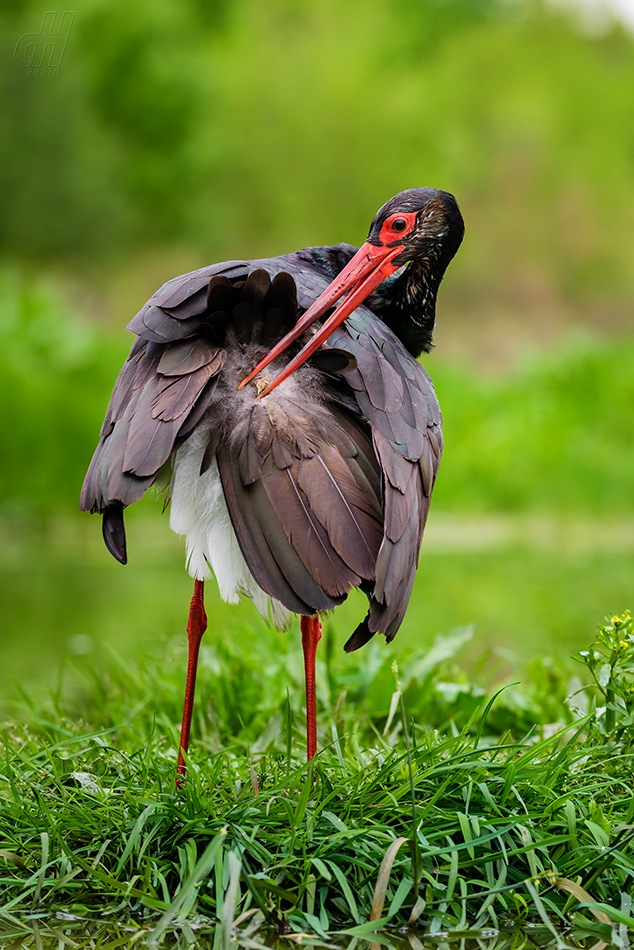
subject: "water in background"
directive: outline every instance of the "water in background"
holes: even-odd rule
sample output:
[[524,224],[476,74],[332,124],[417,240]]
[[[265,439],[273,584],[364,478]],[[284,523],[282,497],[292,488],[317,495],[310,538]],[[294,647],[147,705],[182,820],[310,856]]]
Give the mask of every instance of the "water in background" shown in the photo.
[[[432,514],[410,607],[396,640],[386,648],[397,658],[408,647],[431,646],[436,636],[475,622],[476,634],[459,661],[467,667],[488,665],[503,682],[514,674],[514,661],[528,662],[535,657],[556,654],[567,656],[586,646],[606,612],[631,608],[634,553],[632,525],[501,517],[449,518]],[[72,689],[74,667],[88,662],[105,668],[112,653],[134,660],[146,654],[159,655],[169,637],[181,634],[185,651],[185,622],[193,583],[185,571],[182,542],[173,535],[156,501],[153,512],[129,513],[129,564],[124,567],[115,562],[102,544],[99,517],[87,515],[53,521],[40,530],[3,529],[0,569],[0,602],[2,606],[2,637],[0,641],[0,702],[15,693],[17,683],[31,695],[55,687],[61,674]],[[206,595],[209,624],[206,640],[240,639],[242,628],[255,626],[265,638],[268,630],[249,601],[233,607],[220,601],[214,581],[208,582]],[[335,630],[337,646],[333,662],[344,665],[351,662],[341,648],[365,610],[365,597],[356,592],[326,620]],[[298,623],[287,632],[301,652]]]

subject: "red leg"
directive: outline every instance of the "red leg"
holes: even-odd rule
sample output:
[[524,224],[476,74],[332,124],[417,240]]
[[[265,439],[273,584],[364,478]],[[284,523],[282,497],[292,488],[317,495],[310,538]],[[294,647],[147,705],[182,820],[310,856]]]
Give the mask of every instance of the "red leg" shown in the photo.
[[185,776],[186,770],[182,751],[188,752],[199,650],[201,641],[204,633],[207,628],[207,618],[204,607],[204,581],[195,579],[194,593],[191,600],[187,625],[187,631],[189,650],[188,665],[186,685],[176,778],[176,786],[180,787]]
[[317,746],[316,727],[315,661],[317,646],[321,636],[321,625],[318,613],[314,617],[302,616],[301,621],[302,644],[304,656],[306,691],[307,739],[307,760],[311,759],[316,753]]

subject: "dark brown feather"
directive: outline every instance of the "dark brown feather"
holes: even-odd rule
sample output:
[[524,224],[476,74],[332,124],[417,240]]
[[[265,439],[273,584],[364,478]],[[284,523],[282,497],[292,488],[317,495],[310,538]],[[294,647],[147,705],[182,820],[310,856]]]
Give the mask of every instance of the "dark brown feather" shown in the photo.
[[365,645],[374,637],[376,631],[369,629],[369,612],[364,619],[357,627],[354,632],[347,641],[344,646],[344,650],[347,654],[353,652]]
[[301,460],[298,471],[297,483],[305,494],[311,509],[326,530],[334,548],[347,565],[361,577],[370,579],[374,577],[376,556],[381,542],[382,528],[369,501],[364,496],[345,463],[337,453],[326,448],[321,455]]
[[188,319],[179,320],[173,317],[159,307],[150,306],[138,313],[128,325],[128,329],[132,332],[142,336],[147,340],[159,343],[164,343],[186,338],[193,335],[199,328],[202,322],[202,316],[195,316]]
[[220,347],[212,345],[202,338],[195,338],[169,346],[163,353],[157,367],[159,373],[165,376],[182,376],[194,372],[218,359],[222,351]]
[[276,514],[278,521],[290,544],[314,580],[331,598],[340,600],[347,594],[352,586],[358,586],[361,580],[336,553],[325,530],[311,511],[306,497],[297,484],[297,462],[293,467],[281,471],[273,466],[263,475],[262,482]]
[[232,309],[235,298],[234,286],[226,276],[219,275],[212,278],[208,285],[207,296],[207,308],[210,314],[217,312],[222,312],[229,313]]
[[430,446],[429,438],[427,437],[424,442],[423,451],[420,458],[419,463],[422,475],[423,485],[425,495],[430,498],[434,483],[436,471],[437,463]]
[[238,457],[238,465],[242,486],[252,485],[261,478],[261,461],[257,450],[253,434],[250,430],[246,435]]
[[153,378],[156,374],[157,368],[160,361],[164,346],[159,346],[159,352],[152,355],[146,352],[141,355],[138,361],[136,373],[134,379],[133,387],[135,390],[143,388],[147,382]]
[[383,472],[392,486],[404,493],[409,482],[411,471],[411,462],[399,452],[394,450],[394,446],[376,429],[373,433],[373,443]]
[[313,354],[310,359],[311,364],[322,372],[330,375],[335,374],[348,373],[357,368],[357,363],[355,358],[350,354],[340,349],[324,347],[323,346]]
[[201,314],[207,309],[207,286],[203,285],[195,292],[177,304],[169,306],[166,304],[162,304],[161,309],[163,309],[171,316],[179,320],[181,320]]
[[288,468],[293,464],[295,457],[286,443],[278,434],[274,432],[272,437],[271,448],[271,453],[274,464],[279,469],[284,469]]
[[[251,487],[244,489],[248,493],[253,512],[268,546],[282,574],[299,597],[309,605],[311,614],[321,610],[331,609],[342,603],[345,598],[347,590],[336,596],[332,596],[315,581],[311,575],[314,567],[309,571],[290,542],[286,532],[281,527],[277,513],[271,502],[261,479],[257,479]],[[289,513],[284,511],[284,522],[288,523]]]
[[192,410],[213,372],[213,365],[209,363],[186,375],[174,377],[168,376],[158,378],[151,406],[152,418],[168,422],[182,420]]
[[295,282],[290,275],[282,272],[275,276],[267,292],[264,310],[264,318],[261,335],[261,341],[263,345],[269,347],[279,340],[291,327],[295,322],[297,314],[297,295]]
[[403,382],[402,377],[390,364],[384,357],[384,355],[371,337],[365,334],[359,338],[359,345],[366,350],[369,358],[368,364],[372,369],[363,374],[364,389],[374,408],[390,415],[398,413],[401,407],[403,398]]
[[280,601],[288,609],[296,613],[311,615],[315,609],[300,599],[280,570],[254,515],[247,491],[241,483],[237,466],[233,463],[226,448],[217,452],[218,466],[224,495],[237,539],[243,555],[255,580],[266,593]]
[[216,455],[224,435],[222,423],[217,423],[210,431],[208,435],[209,439],[201,462],[200,471],[200,475],[203,475],[210,467]]
[[156,475],[171,453],[177,433],[182,421],[178,418],[167,422],[152,418],[152,406],[158,389],[158,379],[153,379],[147,383],[142,391],[133,416],[129,421],[129,428],[122,465],[123,472],[131,472],[139,476],[149,476]]
[[442,452],[443,442],[442,431],[438,425],[428,426],[427,434],[430,442],[430,445],[434,454],[437,466],[439,464]]
[[197,402],[178,430],[175,448],[178,448],[182,442],[193,430],[198,424],[203,416],[207,411],[211,403],[216,388],[218,383],[218,375],[214,375],[208,382],[199,397]]
[[123,512],[123,505],[116,503],[106,507],[103,513],[103,517],[102,528],[104,541],[108,550],[121,564],[127,564],[127,551]]

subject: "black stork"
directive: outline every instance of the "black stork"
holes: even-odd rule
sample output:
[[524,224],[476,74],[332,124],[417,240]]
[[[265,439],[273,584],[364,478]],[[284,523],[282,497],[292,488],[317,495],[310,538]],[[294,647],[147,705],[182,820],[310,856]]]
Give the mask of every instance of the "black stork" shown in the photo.
[[[161,286],[128,325],[137,338],[115,384],[100,437],[82,489],[80,509],[103,513],[103,535],[108,550],[123,564],[127,559],[123,511],[161,477],[169,486],[171,528],[186,538],[187,568],[196,581],[187,624],[189,660],[176,782],[185,773],[199,645],[207,624],[203,600],[204,581],[214,572],[222,598],[235,604],[242,593],[252,598],[263,616],[283,628],[294,613],[300,614],[306,678],[308,759],[316,752],[314,664],[321,632],[319,614],[342,603],[353,586],[367,594],[369,611],[344,646],[347,653],[361,647],[377,632],[391,642],[403,619],[412,589],[423,531],[442,450],[441,414],[430,377],[415,357],[431,348],[438,286],[465,233],[463,220],[453,195],[432,188],[413,188],[395,195],[376,213],[362,248],[344,244],[310,248],[264,260],[221,262],[175,278]],[[346,294],[344,301],[322,322],[318,322]]]

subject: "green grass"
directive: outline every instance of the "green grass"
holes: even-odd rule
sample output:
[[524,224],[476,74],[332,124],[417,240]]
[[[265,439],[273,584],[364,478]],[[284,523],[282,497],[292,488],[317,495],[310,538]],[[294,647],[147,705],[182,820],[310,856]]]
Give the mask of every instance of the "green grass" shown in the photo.
[[634,710],[634,625],[628,615],[608,621],[576,669],[544,660],[534,663],[522,683],[492,694],[462,671],[456,660],[472,632],[459,629],[425,653],[410,653],[396,670],[378,646],[372,646],[342,672],[333,662],[333,639],[327,632],[318,671],[320,753],[309,768],[304,764],[301,677],[284,636],[244,630],[242,640],[203,648],[188,782],[180,793],[173,786],[183,674],[183,642],[168,643],[164,659],[133,667],[117,663],[86,676],[82,688],[64,697],[61,687],[44,706],[24,697],[4,730],[0,790],[0,934],[24,947],[73,945],[107,947],[169,943],[184,947],[205,938],[224,948],[236,935],[242,946],[261,946],[276,933],[316,943],[355,938],[390,944],[401,927],[410,927],[414,948],[423,934],[451,940],[499,930],[499,946],[569,945],[575,939],[624,944],[623,929],[634,925],[629,898],[634,874],[634,802],[631,781]]

